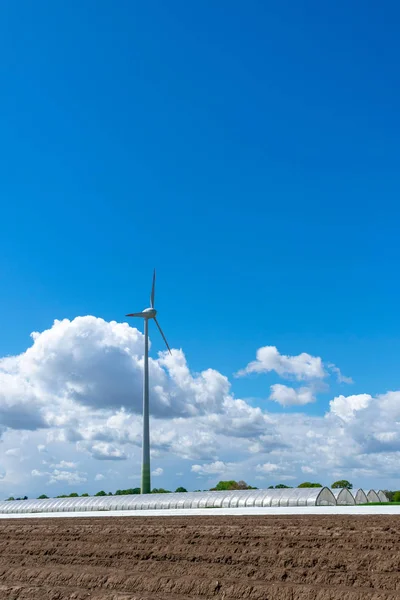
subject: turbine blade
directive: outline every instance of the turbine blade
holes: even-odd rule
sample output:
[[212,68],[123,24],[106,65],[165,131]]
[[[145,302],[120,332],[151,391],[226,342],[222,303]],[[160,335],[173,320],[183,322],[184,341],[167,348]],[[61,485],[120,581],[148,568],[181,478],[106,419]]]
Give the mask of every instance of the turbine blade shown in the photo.
[[172,354],[172,353],[166,338],[156,318],[154,318],[154,320],[158,328],[165,343],[167,347],[170,354]]
[[151,308],[154,308],[155,292],[155,288],[156,272],[154,268],[153,276],[152,289],[151,293],[150,304]]
[[135,313],[127,314],[126,317],[143,317],[145,316],[143,312],[139,312],[141,313]]

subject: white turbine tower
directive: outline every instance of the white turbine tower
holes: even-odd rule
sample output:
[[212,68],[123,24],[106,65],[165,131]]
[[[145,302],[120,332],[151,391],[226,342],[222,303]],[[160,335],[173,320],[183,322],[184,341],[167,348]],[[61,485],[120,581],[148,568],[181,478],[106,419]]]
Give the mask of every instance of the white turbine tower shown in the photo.
[[154,320],[171,355],[171,351],[165,336],[156,318],[157,312],[154,307],[155,293],[155,285],[156,273],[154,269],[152,287],[150,299],[150,307],[139,313],[132,313],[125,316],[130,317],[140,317],[144,319],[144,333],[145,341],[144,358],[143,381],[143,429],[142,454],[141,494],[151,493],[150,462],[150,449],[149,426],[149,381],[148,358],[148,324],[150,319]]

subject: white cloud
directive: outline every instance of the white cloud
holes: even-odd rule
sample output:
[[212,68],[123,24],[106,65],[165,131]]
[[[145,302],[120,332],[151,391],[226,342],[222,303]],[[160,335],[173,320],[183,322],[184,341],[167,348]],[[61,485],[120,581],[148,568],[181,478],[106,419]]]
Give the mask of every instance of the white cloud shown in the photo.
[[346,397],[342,395],[334,398],[330,403],[331,412],[345,421],[351,421],[357,412],[367,408],[373,398],[368,394],[359,394]]
[[94,481],[101,481],[105,479],[105,476],[103,474],[99,473],[97,474],[96,474],[94,479],[96,480]]
[[65,483],[68,485],[78,485],[87,481],[87,477],[82,473],[74,472],[62,471],[55,469],[51,474],[49,480],[49,484],[60,483],[60,482]]
[[[131,413],[142,414],[143,334],[126,323],[108,322],[90,315],[70,320],[55,321],[51,328],[41,333],[32,333],[33,344],[27,351],[18,356],[0,359],[0,425],[17,429],[34,430],[49,427],[71,426],[70,435],[74,435],[74,423],[79,420],[78,405],[81,415],[84,407],[100,410],[119,410],[122,406]],[[162,352],[157,360],[150,359],[150,403],[152,414],[160,418],[172,418],[178,416],[193,416],[210,412],[220,412],[231,385],[226,377],[211,368],[197,374],[190,373],[183,351],[172,349],[172,355]]]
[[51,465],[52,468],[61,469],[73,469],[77,467],[77,463],[71,462],[73,461],[67,461],[63,460],[59,462],[59,463]]
[[[158,361],[159,366],[167,369],[171,382],[165,386],[166,382],[164,378],[164,391],[157,387],[156,391],[165,403],[168,410],[167,414],[173,416],[174,405],[181,408],[175,412],[175,416],[192,416],[212,412],[221,412],[224,400],[230,389],[230,384],[227,378],[217,371],[210,368],[196,375],[191,374],[182,351],[172,350],[172,355],[166,352],[161,355]],[[165,397],[167,392],[169,398]]]
[[400,435],[398,431],[390,431],[386,432],[383,432],[375,433],[374,436],[377,440],[383,443],[391,443],[400,439]]
[[353,384],[354,383],[353,379],[342,374],[340,369],[334,364],[332,363],[328,363],[328,367],[330,371],[336,374],[337,379],[339,383]]
[[78,441],[77,448],[84,452],[88,452],[94,459],[99,460],[126,460],[127,456],[125,452],[120,448],[113,444],[105,442],[98,442],[91,444],[84,444]]
[[314,474],[315,472],[316,471],[312,468],[308,466],[304,466],[304,464],[301,468],[302,473],[309,474]]
[[271,386],[270,399],[278,403],[282,406],[300,406],[315,402],[316,398],[313,391],[310,387],[302,387],[297,389],[281,384],[275,384]]
[[252,373],[264,373],[274,371],[279,375],[283,377],[293,377],[298,380],[322,379],[327,375],[323,367],[322,361],[320,357],[316,357],[304,352],[296,356],[291,356],[281,355],[275,346],[265,346],[257,350],[255,361],[251,362],[243,369],[236,374],[242,376]]
[[159,467],[155,469],[151,472],[152,476],[156,476],[156,477],[164,475],[163,474],[163,468]]
[[11,448],[7,450],[6,449],[5,455],[8,456],[16,457],[20,457],[21,453],[21,449],[19,448]]
[[202,475],[211,475],[224,473],[228,471],[232,468],[233,464],[227,464],[221,461],[217,461],[207,464],[196,464],[192,465],[191,470],[193,472]]
[[78,485],[87,481],[86,474],[77,472],[66,471],[62,471],[58,469],[55,469],[51,471],[40,471],[34,468],[31,472],[32,477],[48,477],[48,484],[64,483],[68,485]]
[[279,465],[272,463],[267,463],[269,462],[262,464],[257,464],[255,468],[257,472],[266,473],[272,473],[277,471],[281,469],[280,468]]

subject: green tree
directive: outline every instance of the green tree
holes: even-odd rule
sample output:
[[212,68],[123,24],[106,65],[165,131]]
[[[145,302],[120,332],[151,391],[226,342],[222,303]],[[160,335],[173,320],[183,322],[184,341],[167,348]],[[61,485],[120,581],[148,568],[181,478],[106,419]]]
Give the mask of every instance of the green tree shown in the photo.
[[331,487],[335,489],[339,489],[346,488],[350,490],[353,488],[353,484],[346,480],[341,480],[334,482]]
[[288,486],[284,484],[279,484],[275,486],[275,489],[290,489],[290,486]]
[[56,496],[56,498],[65,498],[69,497],[65,494],[61,494],[61,495]]
[[391,501],[396,502],[400,502],[400,491],[395,491],[393,494],[393,500]]
[[140,494],[140,488],[131,488],[124,490],[120,490],[120,489],[116,491],[115,495],[135,495]]
[[170,490],[166,490],[163,488],[152,488],[154,489],[150,492],[153,493],[171,493]]
[[69,497],[79,497],[79,494],[75,492],[71,493],[70,492]]
[[14,497],[10,496],[10,497],[5,500],[7,501],[13,501],[16,499]]
[[88,493],[85,493],[81,494],[81,497],[89,497],[89,494]]
[[106,496],[107,494],[106,492],[102,490],[102,491],[97,492],[95,495],[96,496]]
[[319,488],[323,487],[320,483],[304,482],[296,486],[299,488]]
[[177,493],[183,493],[187,492],[187,489],[181,486],[180,486],[174,491]]
[[237,482],[233,480],[229,480],[227,481],[219,481],[215,487],[210,489],[214,490],[219,491],[224,491],[237,489]]
[[43,494],[39,496],[38,499],[48,499],[48,496],[44,494]]
[[229,480],[227,481],[221,481],[213,488],[210,489],[213,490],[220,491],[239,490],[256,489],[258,488],[254,488],[246,483],[245,481],[241,480],[238,482],[234,480]]

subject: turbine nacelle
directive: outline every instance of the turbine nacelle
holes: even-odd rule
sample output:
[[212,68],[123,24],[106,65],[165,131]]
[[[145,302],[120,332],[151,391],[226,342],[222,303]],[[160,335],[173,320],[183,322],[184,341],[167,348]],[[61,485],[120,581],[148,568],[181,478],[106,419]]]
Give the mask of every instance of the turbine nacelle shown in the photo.
[[157,313],[156,309],[154,308],[155,294],[155,271],[154,269],[152,288],[151,292],[150,301],[151,306],[145,309],[139,313],[131,313],[125,316],[130,317],[137,317],[147,319],[145,320],[153,319],[158,328],[170,354],[171,354],[171,350],[164,334],[160,326],[156,317]]

